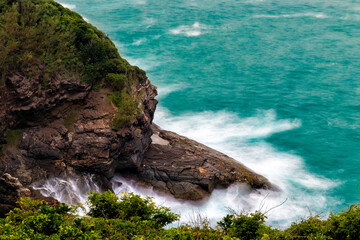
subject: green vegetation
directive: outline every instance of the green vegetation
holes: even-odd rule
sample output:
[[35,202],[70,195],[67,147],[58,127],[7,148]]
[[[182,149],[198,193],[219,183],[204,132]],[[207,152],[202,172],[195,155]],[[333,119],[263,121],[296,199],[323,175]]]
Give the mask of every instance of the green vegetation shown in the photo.
[[252,213],[249,215],[240,214],[238,215],[228,215],[221,220],[218,225],[231,236],[240,238],[246,240],[259,239],[266,230],[265,221],[265,217],[262,213],[258,212],[256,213]]
[[19,203],[20,208],[16,208],[8,214],[6,218],[0,220],[0,239],[190,239],[259,239],[263,240],[272,239],[321,239],[358,240],[360,235],[360,205],[353,205],[347,210],[336,215],[331,213],[327,220],[321,220],[318,216],[309,218],[293,224],[286,230],[273,229],[265,224],[265,216],[258,212],[250,214],[236,214],[228,215],[219,222],[217,228],[211,228],[206,219],[199,222],[197,226],[183,225],[167,229],[163,227],[179,219],[179,215],[172,213],[167,207],[157,207],[151,198],[143,198],[131,193],[126,193],[119,199],[111,191],[102,194],[94,192],[90,193],[88,200],[89,211],[85,217],[76,215],[77,208],[62,204],[55,206],[48,206],[42,201],[35,201],[28,198],[22,198]]
[[[144,72],[137,67],[132,66],[120,56],[113,42],[102,32],[82,19],[80,15],[65,8],[52,0],[1,0],[0,5],[0,84],[4,84],[7,80],[14,76],[19,75],[27,78],[37,86],[39,97],[43,90],[47,89],[52,79],[77,79],[85,83],[91,84],[95,90],[102,88],[110,88],[117,95],[123,95],[123,99],[127,97],[122,93],[123,89],[132,96],[131,88],[134,83],[140,82],[146,79]],[[123,116],[118,116],[114,125],[120,128],[120,123],[125,124],[132,117],[138,116],[138,104],[134,103],[124,107],[118,111]],[[114,104],[119,108],[119,104]]]
[[8,147],[12,146],[17,143],[20,138],[21,138],[23,131],[19,129],[13,129],[15,130],[9,129],[8,129],[5,134],[6,136],[6,144],[2,146],[1,152],[5,151]]
[[72,126],[76,119],[78,115],[76,113],[72,113],[68,115],[64,120],[64,124],[66,128],[70,131],[72,131],[72,129],[73,131]]
[[178,215],[171,212],[169,208],[163,207],[157,207],[150,197],[148,197],[143,199],[138,195],[131,193],[127,194],[126,192],[118,201],[118,197],[109,191],[102,194],[94,192],[93,191],[89,197],[89,202],[90,210],[88,215],[92,217],[103,217],[107,219],[120,219],[130,221],[134,219],[138,221],[147,221],[151,222],[152,226],[155,227],[160,228],[178,219]]
[[123,126],[125,126],[129,124],[131,120],[136,118],[137,117],[138,117],[141,112],[141,110],[138,105],[139,105],[139,97],[141,97],[141,95],[138,96],[138,98],[134,98],[132,95],[127,92],[127,89],[124,89],[120,92],[113,92],[111,95],[111,99],[114,104],[118,109],[117,110],[114,118],[113,119],[113,128],[115,129],[119,129]]

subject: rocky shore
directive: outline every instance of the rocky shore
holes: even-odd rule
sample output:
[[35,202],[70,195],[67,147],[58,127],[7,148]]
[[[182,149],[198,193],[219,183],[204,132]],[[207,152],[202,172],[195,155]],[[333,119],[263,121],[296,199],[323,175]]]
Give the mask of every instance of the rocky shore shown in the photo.
[[[144,71],[131,65],[121,58],[112,42],[103,33],[84,21],[80,16],[51,1],[47,1],[35,6],[30,0],[27,5],[0,4],[4,11],[11,11],[26,19],[33,16],[32,26],[16,22],[19,31],[7,36],[16,42],[19,34],[43,29],[35,24],[50,21],[55,16],[68,24],[75,29],[67,29],[64,24],[57,26],[73,37],[72,42],[68,39],[67,45],[74,61],[82,60],[72,72],[63,65],[61,71],[53,68],[69,58],[67,53],[58,54],[62,49],[54,52],[52,58],[43,58],[48,53],[33,42],[45,41],[49,46],[58,46],[57,38],[49,39],[39,33],[30,37],[24,33],[24,40],[30,42],[26,51],[19,45],[15,52],[8,40],[2,43],[11,53],[8,57],[11,61],[4,67],[0,87],[0,217],[15,207],[18,199],[24,196],[43,199],[51,202],[55,199],[41,197],[40,193],[32,189],[32,185],[53,177],[65,178],[69,177],[81,178],[85,172],[95,175],[96,184],[104,190],[111,189],[110,181],[116,172],[135,175],[139,180],[152,185],[156,190],[166,192],[182,199],[197,200],[205,198],[216,188],[224,188],[235,182],[247,183],[252,189],[275,189],[267,179],[253,172],[238,162],[225,155],[187,138],[161,129],[152,123],[157,103],[155,98],[157,94],[156,87],[151,84]],[[45,17],[43,13],[49,14],[48,7],[57,14]],[[15,67],[17,59],[21,59],[19,67]],[[27,16],[30,10],[38,13]],[[12,22],[9,17],[8,32]],[[114,119],[118,119],[118,124],[114,126]],[[54,26],[61,21],[53,21]],[[26,6],[29,11],[23,11]]]
[[255,173],[230,157],[195,141],[179,135],[173,132],[162,130],[154,124],[152,125],[153,133],[152,137],[153,141],[145,155],[144,161],[140,173],[140,178],[153,185],[155,189],[171,193],[176,197],[185,199],[198,200],[208,196],[215,188],[224,188],[235,182],[240,182],[248,184],[252,189],[274,189],[274,187],[268,182],[266,178]]
[[[247,183],[253,189],[271,189],[272,185],[263,177],[255,173],[233,159],[201,144],[172,132],[162,130],[152,122],[157,102],[156,97],[156,89],[144,75],[143,82],[138,84],[133,90],[134,95],[142,91],[141,106],[142,114],[131,122],[131,125],[118,130],[112,129],[111,122],[116,107],[106,97],[106,90],[93,91],[90,86],[70,79],[55,80],[50,84],[48,89],[39,95],[35,86],[26,78],[15,76],[4,86],[0,88],[1,113],[0,118],[2,123],[0,166],[1,175],[0,180],[0,204],[4,212],[16,206],[15,202],[22,196],[38,196],[31,188],[31,184],[51,177],[81,177],[81,173],[92,173],[97,175],[98,183],[104,190],[110,187],[109,181],[115,172],[134,173],[138,179],[154,186],[156,190],[167,192],[178,198],[196,200],[205,198],[216,188],[224,188],[235,182]],[[19,130],[19,136],[11,142],[6,141],[15,129]]]

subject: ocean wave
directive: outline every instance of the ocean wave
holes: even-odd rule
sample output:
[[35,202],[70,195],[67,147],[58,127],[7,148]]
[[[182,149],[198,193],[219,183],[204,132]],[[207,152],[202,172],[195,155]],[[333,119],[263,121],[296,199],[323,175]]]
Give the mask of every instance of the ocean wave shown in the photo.
[[279,119],[274,110],[259,111],[256,116],[245,118],[240,118],[236,114],[224,111],[215,112],[190,113],[177,116],[173,116],[165,109],[159,106],[155,115],[154,122],[160,126],[188,137],[211,147],[226,154],[244,164],[251,169],[267,178],[281,189],[281,193],[262,190],[256,193],[244,191],[244,187],[234,186],[225,190],[215,190],[208,201],[200,207],[204,214],[214,222],[219,220],[216,216],[225,216],[227,208],[252,211],[259,210],[263,201],[262,211],[267,211],[275,206],[281,205],[269,213],[269,221],[282,227],[286,226],[291,221],[297,220],[307,216],[309,209],[321,213],[338,203],[336,199],[329,200],[328,191],[342,183],[330,180],[307,171],[304,161],[301,157],[291,152],[280,151],[266,141],[266,138],[274,134],[302,127],[299,119]]
[[321,19],[328,18],[328,17],[326,14],[322,13],[314,13],[311,12],[307,13],[296,13],[292,14],[274,15],[254,15],[254,18],[296,18],[309,17]]
[[148,1],[146,0],[123,0],[122,3],[130,4],[139,5],[144,5],[148,3]]
[[142,23],[143,23],[143,26],[144,24],[146,28],[148,28],[154,25],[158,22],[157,19],[153,18],[145,18]]
[[139,39],[133,42],[131,45],[135,46],[139,46],[148,40],[146,38],[142,38],[140,39]]
[[[216,142],[224,142],[232,138],[236,138],[239,140],[268,137],[275,133],[290,130],[301,126],[301,121],[297,119],[278,119],[274,110],[260,111],[259,109],[257,116],[240,119],[237,114],[225,111],[213,112],[209,111],[200,113],[190,113],[179,116],[173,116],[165,109],[159,106],[155,118],[155,122],[157,122],[161,125],[163,124],[166,128],[183,134],[188,137],[192,138],[199,141],[205,141],[208,143],[212,139]],[[187,125],[186,129],[182,128]]]
[[187,87],[183,84],[169,84],[165,86],[157,86],[157,88],[158,94],[157,99],[161,99],[165,97],[169,94],[173,92],[175,92],[179,90],[183,90]]
[[147,0],[131,0],[132,3],[140,5],[144,5],[147,4]]
[[190,37],[196,37],[202,35],[207,27],[205,25],[198,23],[200,22],[196,22],[192,25],[182,25],[173,29],[170,30],[171,33],[175,35],[184,35]]

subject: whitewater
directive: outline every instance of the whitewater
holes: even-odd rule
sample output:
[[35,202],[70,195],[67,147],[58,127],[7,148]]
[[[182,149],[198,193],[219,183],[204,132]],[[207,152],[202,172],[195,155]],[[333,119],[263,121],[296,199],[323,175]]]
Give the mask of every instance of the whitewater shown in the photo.
[[[196,0],[157,1],[153,0],[122,1],[112,0],[62,0],[61,4],[79,13],[88,21],[106,33],[116,44],[121,55],[131,63],[147,71],[147,75],[158,88],[160,101],[153,121],[164,129],[173,131],[205,144],[228,155],[267,178],[280,188],[281,192],[262,191],[252,192],[243,185],[234,185],[227,189],[215,190],[208,200],[197,203],[177,200],[145,188],[133,181],[125,179],[118,175],[112,181],[114,191],[120,195],[124,191],[132,191],[141,195],[153,196],[156,203],[170,207],[174,212],[181,213],[181,222],[190,222],[198,212],[215,224],[232,209],[236,212],[261,210],[267,212],[268,222],[276,227],[284,227],[291,221],[317,214],[327,216],[330,211],[337,212],[360,200],[360,114],[360,82],[358,78],[360,71],[360,47],[359,38],[360,4],[350,0],[341,1],[307,0],[292,1],[284,0],[222,0],[218,1]],[[97,189],[88,175],[83,181],[72,179],[52,179],[46,184],[38,187],[46,195],[51,195],[63,202],[85,202],[86,192]]]

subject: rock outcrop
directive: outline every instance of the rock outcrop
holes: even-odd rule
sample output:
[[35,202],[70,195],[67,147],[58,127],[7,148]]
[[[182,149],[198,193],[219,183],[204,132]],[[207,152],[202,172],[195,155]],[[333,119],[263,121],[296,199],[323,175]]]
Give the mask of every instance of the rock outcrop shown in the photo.
[[[138,72],[140,81],[132,86],[133,96],[140,95],[139,108],[143,110],[140,115],[122,128],[117,130],[112,128],[112,121],[116,108],[107,97],[107,93],[105,89],[98,91],[91,91],[91,86],[80,83],[77,79],[65,80],[54,79],[50,83],[48,89],[38,93],[37,82],[18,76],[11,78],[0,90],[1,113],[0,117],[1,123],[0,152],[0,176],[6,174],[15,179],[25,188],[29,188],[31,184],[54,176],[59,177],[79,176],[82,172],[98,174],[99,185],[110,187],[109,182],[115,171],[127,169],[137,169],[141,166],[144,155],[151,143],[151,123],[157,102],[155,99],[156,89],[142,72]],[[10,200],[0,195],[0,203],[7,204],[15,207],[14,200],[12,205]],[[0,190],[8,189],[4,193],[13,192],[11,187],[4,187]],[[18,195],[10,196],[13,201]],[[19,134],[14,136],[14,132]]]
[[162,191],[169,192],[178,198],[197,200],[201,199],[207,196],[212,192],[214,188],[224,188],[235,182],[241,182],[249,184],[254,189],[274,189],[267,179],[253,172],[235,160],[217,151],[197,142],[172,132],[159,129],[160,128],[153,124],[153,142],[146,154],[140,174],[141,178],[152,185],[157,189]]
[[51,205],[59,203],[54,199],[50,197],[46,197],[42,196],[40,192],[36,190],[27,188],[22,185],[18,178],[12,177],[10,174],[6,173],[0,177],[0,217],[5,217],[5,214],[14,208],[19,206],[17,202],[21,197],[30,197],[48,202]]

